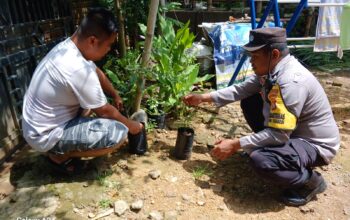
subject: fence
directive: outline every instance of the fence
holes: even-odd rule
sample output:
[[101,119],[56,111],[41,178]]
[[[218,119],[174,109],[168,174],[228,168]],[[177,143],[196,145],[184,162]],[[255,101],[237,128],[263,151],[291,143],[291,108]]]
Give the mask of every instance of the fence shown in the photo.
[[43,56],[56,44],[72,34],[74,27],[87,11],[87,7],[91,1],[48,0],[0,0],[1,7],[0,8],[0,164],[20,146],[23,142],[21,135],[21,122],[23,97],[28,86],[33,72],[36,66]]

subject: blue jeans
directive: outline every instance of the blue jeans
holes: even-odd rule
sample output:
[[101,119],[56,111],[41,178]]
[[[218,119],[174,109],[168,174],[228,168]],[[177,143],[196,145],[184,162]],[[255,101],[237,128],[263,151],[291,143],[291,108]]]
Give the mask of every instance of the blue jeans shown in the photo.
[[49,152],[55,154],[63,154],[67,153],[71,151],[80,151],[80,152],[99,149],[104,148],[108,148],[120,143],[126,140],[128,132],[128,128],[123,124],[115,120],[101,118],[81,117],[77,117],[68,122],[69,123],[65,126],[62,138],[60,140]]

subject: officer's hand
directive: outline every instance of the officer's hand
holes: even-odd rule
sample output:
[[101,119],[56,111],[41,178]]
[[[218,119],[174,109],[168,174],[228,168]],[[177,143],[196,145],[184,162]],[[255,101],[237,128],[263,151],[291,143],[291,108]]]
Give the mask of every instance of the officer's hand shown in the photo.
[[128,126],[129,132],[129,133],[134,134],[134,135],[139,133],[141,132],[143,128],[143,124],[136,121],[129,120]]
[[190,94],[188,95],[183,97],[183,101],[186,105],[193,106],[198,106],[203,101],[202,96],[201,94]]
[[226,159],[233,154],[240,148],[240,144],[239,139],[223,139],[225,140],[220,140],[215,143],[215,147],[212,149],[211,154],[216,158],[220,160],[224,160]]

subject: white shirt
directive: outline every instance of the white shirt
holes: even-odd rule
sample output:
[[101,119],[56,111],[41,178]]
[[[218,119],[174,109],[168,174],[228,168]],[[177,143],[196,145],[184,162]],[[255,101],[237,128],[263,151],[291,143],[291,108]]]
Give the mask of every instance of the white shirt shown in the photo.
[[69,38],[54,47],[43,59],[36,68],[31,81],[24,98],[22,127],[23,129],[23,135],[27,142],[35,149],[41,152],[45,152],[51,149],[59,141],[62,136],[64,128],[68,121],[77,116],[79,108],[92,109],[100,107],[106,104],[107,100],[101,87],[96,70],[96,65],[91,61],[86,60],[82,55],[79,50],[70,38]]

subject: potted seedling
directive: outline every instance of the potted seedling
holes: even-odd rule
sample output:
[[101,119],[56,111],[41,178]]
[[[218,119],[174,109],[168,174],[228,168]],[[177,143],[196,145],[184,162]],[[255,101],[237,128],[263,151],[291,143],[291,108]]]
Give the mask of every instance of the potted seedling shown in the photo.
[[194,135],[195,134],[194,129],[190,127],[190,120],[193,115],[188,109],[187,111],[187,107],[182,105],[181,111],[183,111],[181,114],[181,120],[180,125],[177,130],[177,137],[175,146],[174,155],[177,159],[184,160],[188,160],[191,156],[193,143]]
[[[140,63],[140,51],[136,50],[130,50],[123,58],[119,59],[114,57],[110,57],[106,64],[104,65],[104,69],[108,77],[111,81],[114,87],[118,90],[121,97],[123,98],[124,110],[122,114],[127,117],[132,113],[132,106],[136,96],[136,84],[143,76],[147,76],[151,72],[150,68],[143,67]],[[144,129],[138,134],[134,135],[129,133],[128,135],[129,145],[129,152],[135,154],[144,154],[147,150],[147,141],[146,132],[145,128],[147,120],[147,114],[143,111],[138,111],[132,115],[130,118],[144,124]]]
[[151,92],[149,92],[150,96],[147,100],[146,103],[147,109],[146,107],[147,114],[149,118],[149,121],[155,125],[155,128],[162,129],[166,128],[165,127],[165,113],[162,106],[162,102],[159,101],[156,95]]
[[129,147],[128,149],[129,153],[134,154],[143,155],[147,150],[148,149],[147,136],[146,128],[147,124],[147,115],[145,111],[144,110],[140,110],[136,112],[130,117],[133,121],[137,121],[143,124],[143,129],[138,134],[134,134],[128,133],[128,137]]

